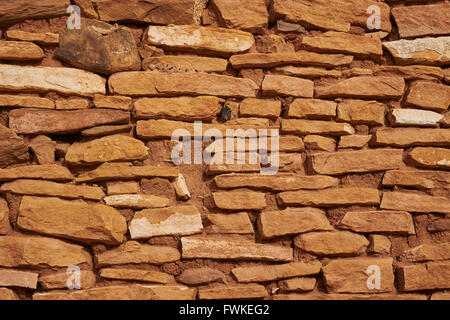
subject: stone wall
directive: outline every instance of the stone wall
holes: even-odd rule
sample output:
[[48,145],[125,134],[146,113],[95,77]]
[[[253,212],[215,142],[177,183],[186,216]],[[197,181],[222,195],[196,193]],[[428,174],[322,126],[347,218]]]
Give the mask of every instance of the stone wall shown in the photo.
[[[448,1],[298,0],[77,0],[1,1],[0,7],[0,299],[219,299],[223,298],[310,299],[450,299],[450,277],[450,68],[450,7]],[[179,128],[199,137],[210,128],[224,135],[227,129],[279,130],[279,147],[271,143],[278,138],[271,136],[267,145],[269,155],[250,160],[254,146],[247,140],[246,150],[227,149],[227,155],[244,155],[244,162],[219,163],[220,152],[215,148],[215,163],[174,164],[172,133]],[[280,162],[275,175],[262,174],[268,160]],[[192,145],[212,151],[211,142],[196,140]],[[76,7],[66,11],[70,4],[81,7],[81,21],[77,19]],[[183,156],[189,153],[189,144],[183,144]],[[194,128],[194,121],[202,121],[200,131]]]

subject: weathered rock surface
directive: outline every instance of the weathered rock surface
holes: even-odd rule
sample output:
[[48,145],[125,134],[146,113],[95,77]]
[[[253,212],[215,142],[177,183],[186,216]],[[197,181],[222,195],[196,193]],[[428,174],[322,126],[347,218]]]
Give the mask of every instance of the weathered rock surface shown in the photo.
[[363,236],[352,232],[344,231],[329,231],[327,232],[311,232],[300,235],[294,238],[294,245],[307,252],[320,256],[331,256],[335,255],[348,256],[359,255],[364,252],[369,244],[369,241]]
[[99,267],[109,266],[114,265],[147,263],[159,265],[160,264],[176,261],[180,259],[180,254],[178,250],[172,247],[148,245],[146,244],[141,244],[135,241],[128,241],[116,248],[97,254],[95,257]]
[[99,109],[77,110],[64,111],[48,110],[33,110],[17,109],[11,111],[9,115],[9,126],[16,132],[22,134],[59,134],[76,133],[86,128],[113,123],[126,123],[129,121],[130,113],[117,110],[103,110]]
[[415,234],[415,229],[412,217],[408,212],[402,211],[390,211],[387,210],[383,211],[348,211],[341,220],[338,225],[339,228],[352,230],[356,232],[367,233],[382,233],[405,234]]
[[38,163],[42,165],[46,165],[55,163],[55,155],[56,147],[57,143],[47,136],[39,135],[31,140],[29,144],[30,149],[31,149],[36,157]]
[[231,191],[227,192],[217,192],[213,193],[213,197],[215,205],[220,209],[231,210],[261,210],[265,208],[267,204],[266,201],[265,194],[260,192],[240,191]]
[[147,35],[146,39],[148,43],[157,46],[170,49],[178,49],[200,53],[208,53],[223,56],[228,56],[233,54],[246,52],[252,47],[255,41],[251,33],[242,31],[231,29],[184,25],[178,26],[173,25],[171,26],[150,26],[147,31]]
[[42,49],[34,43],[25,41],[8,41],[0,40],[0,60],[24,61],[35,60],[42,60],[44,56],[44,53]]
[[248,285],[238,285],[222,286],[215,288],[199,288],[199,299],[204,300],[210,300],[233,299],[257,299],[265,297],[269,295],[264,286],[253,284]]
[[163,118],[175,120],[181,120],[190,121],[199,120],[210,121],[216,118],[221,109],[220,99],[216,97],[204,96],[198,97],[156,98],[141,98],[134,102],[135,110],[135,116],[139,119],[156,119]]
[[172,283],[176,282],[173,276],[163,272],[148,270],[133,269],[123,268],[105,268],[100,270],[99,274],[102,278],[123,280],[127,280],[147,282],[159,283],[163,284]]
[[[215,8],[217,8],[220,20],[223,26],[227,28],[239,29],[251,32],[259,33],[263,32],[263,28],[267,28],[269,15],[266,6],[266,2],[263,0],[252,1],[251,6],[244,0],[214,0],[212,3]],[[239,10],[235,9],[239,8]]]
[[370,234],[369,237],[370,244],[368,248],[368,252],[371,253],[386,255],[390,255],[391,254],[392,244],[388,236],[381,235],[375,234]]
[[246,211],[233,214],[208,214],[207,219],[210,224],[206,228],[207,234],[254,234],[253,226]]
[[327,121],[311,120],[289,119],[283,119],[281,124],[282,128],[281,130],[283,134],[284,133],[304,135],[309,134],[314,134],[335,136],[348,135],[356,133],[354,129],[351,125],[344,123],[339,123]]
[[416,166],[426,168],[446,169],[450,168],[450,150],[445,148],[429,148],[419,147],[412,150],[408,155],[410,159]]
[[19,215],[17,221],[17,225],[22,229],[82,242],[93,243],[98,242],[108,244],[117,244],[123,242],[125,239],[124,235],[127,229],[125,219],[119,212],[112,208],[101,204],[89,204],[81,200],[75,201],[69,201],[56,198],[44,198],[24,196],[19,207]]
[[264,266],[237,267],[232,270],[232,274],[236,277],[237,281],[246,283],[251,282],[266,282],[286,278],[292,278],[292,277],[318,274],[321,270],[322,264],[317,260],[309,262],[290,262],[292,263]]
[[158,209],[150,209],[136,212],[129,226],[130,234],[132,239],[143,239],[157,236],[178,235],[189,235],[201,233],[203,229],[201,215],[195,206],[189,205],[181,206]]
[[0,88],[2,91],[21,92],[44,92],[53,91],[64,94],[71,94],[83,96],[91,96],[96,93],[100,93],[105,94],[105,79],[93,73],[73,68],[47,67],[36,67],[7,65],[0,65]]
[[131,31],[123,27],[114,27],[106,23],[96,21],[87,19],[82,19],[81,24],[81,29],[67,30],[61,35],[59,46],[55,51],[55,55],[64,61],[76,67],[107,75],[121,71],[140,70],[141,66],[141,62],[136,44]]
[[6,167],[12,164],[21,163],[25,162],[29,159],[28,148],[24,141],[21,137],[17,136],[13,130],[7,128],[0,124],[0,168]]
[[296,118],[319,119],[323,119],[327,120],[331,119],[336,116],[336,110],[337,104],[334,102],[325,100],[313,99],[297,99],[289,106],[288,115],[291,118]]
[[227,69],[228,61],[220,58],[215,58],[195,56],[184,55],[180,56],[175,56],[166,55],[162,56],[145,58],[143,61],[143,70],[149,70],[161,68],[163,69],[169,67],[176,68],[182,70],[196,71],[213,72],[223,72]]
[[314,231],[328,231],[333,229],[328,220],[324,211],[314,208],[289,208],[281,211],[266,211],[261,213],[258,220],[258,228],[263,238],[272,238],[285,235],[296,234]]
[[383,42],[383,46],[392,54],[396,63],[402,65],[412,65],[416,64],[431,65],[445,65],[449,63],[450,59],[450,48],[449,50],[450,37],[446,37],[428,38],[420,38],[412,40],[408,40],[404,39],[395,41]]
[[405,83],[402,77],[374,77],[362,76],[360,77],[355,77],[347,79],[326,87],[318,87],[315,91],[316,97],[321,98],[329,98],[338,97],[353,98],[376,99],[397,99],[402,97],[405,87]]
[[[299,23],[307,28],[328,30],[332,30],[348,32],[351,25],[356,25],[367,29],[367,20],[370,15],[366,10],[372,5],[377,5],[380,9],[380,30],[387,31],[391,31],[390,14],[390,9],[389,5],[380,3],[370,0],[361,1],[357,0],[346,1],[338,0],[327,1],[323,0],[311,2],[304,0],[299,1],[289,0],[275,0],[273,3],[273,10],[277,18],[284,18],[284,20],[293,23]],[[333,12],[332,16],[329,12]]]
[[418,194],[403,192],[383,192],[383,198],[381,204],[381,209],[399,210],[403,210],[413,212],[422,212],[427,213],[431,212],[444,213],[450,213],[450,202],[446,197],[434,196]]
[[[44,289],[48,290],[49,289],[67,289],[67,283],[71,274],[64,271],[65,272],[59,272],[46,275],[40,275],[38,280],[40,285]],[[88,289],[94,287],[96,283],[96,274],[91,271],[81,270],[80,273],[80,289]]]
[[149,208],[159,208],[168,206],[169,202],[168,198],[150,195],[132,194],[123,194],[119,195],[112,195],[104,198],[105,203],[110,206],[120,208],[142,209]]
[[103,300],[150,300],[155,297],[154,293],[150,290],[138,285],[127,286],[123,285],[121,286],[109,286],[94,288],[83,290],[74,290],[70,291],[66,290],[62,291],[54,291],[47,293],[35,293],[33,296],[33,300],[96,300],[94,301]]
[[73,265],[90,264],[92,261],[91,256],[87,250],[81,246],[69,243],[52,238],[23,236],[2,236],[0,239],[0,266],[5,267],[65,267]]
[[73,176],[69,170],[65,167],[57,165],[31,165],[27,166],[16,167],[7,169],[0,169],[0,181],[6,181],[18,179],[38,179],[60,181],[69,181],[73,179]]
[[255,243],[253,241],[237,239],[225,239],[215,236],[210,236],[206,237],[202,236],[193,236],[189,237],[181,237],[182,251],[182,256],[187,259],[198,258],[220,259],[233,260],[250,260],[273,261],[281,261],[288,262],[293,260],[293,251],[291,247],[286,247],[275,245]]
[[118,134],[97,139],[83,143],[75,143],[71,145],[66,154],[65,158],[68,163],[74,165],[85,165],[96,164],[104,162],[124,161],[143,160],[149,156],[148,149],[142,141],[133,138]]
[[309,78],[313,79],[323,77],[339,78],[342,74],[342,71],[332,70],[327,70],[322,68],[312,67],[308,67],[287,66],[277,67],[271,70],[275,73],[290,76],[296,76],[304,78]]
[[358,135],[354,134],[356,135],[344,136],[340,137],[338,148],[341,149],[347,149],[351,148],[355,149],[359,149],[363,148],[368,144],[372,137],[372,135]]
[[306,190],[285,192],[279,193],[277,196],[279,204],[283,206],[303,206],[326,207],[340,206],[357,205],[376,205],[380,203],[380,196],[377,189],[369,188],[330,188],[330,189],[307,191]]
[[199,24],[201,13],[197,7],[200,2],[195,0],[179,1],[181,0],[159,0],[145,1],[131,0],[126,3],[109,0],[91,0],[92,4],[95,5],[95,9],[99,16],[100,20],[111,22],[131,22],[157,24]]
[[390,169],[397,169],[403,166],[403,150],[399,149],[375,149],[371,150],[350,151],[331,153],[318,153],[311,155],[312,165],[313,170],[318,174],[323,174],[336,175],[357,172],[365,172],[382,171]]
[[402,76],[406,80],[440,80],[444,78],[444,73],[442,69],[438,67],[417,65],[411,65],[409,66],[380,66],[380,67],[376,74],[382,76]]
[[[386,292],[390,292],[394,290],[394,283],[393,262],[393,258],[374,258],[362,257],[360,258],[355,258],[339,259],[333,260],[324,267],[322,268],[325,284],[329,292],[334,293],[363,293]],[[368,283],[373,284],[368,278],[374,272],[369,270],[369,266],[378,266],[381,274],[380,281],[380,288],[369,289]]]
[[401,291],[413,291],[437,289],[443,289],[450,288],[450,261],[436,261],[426,263],[400,267],[398,269],[397,274]]
[[30,0],[19,0],[12,2],[3,2],[0,6],[0,24],[5,24],[28,19],[38,19],[62,16],[66,14],[66,9],[70,4],[70,0],[44,0],[37,2]]
[[262,117],[271,119],[275,119],[279,117],[281,113],[281,102],[276,100],[267,99],[263,99],[247,98],[242,101],[239,106],[239,115],[243,117]]
[[36,108],[51,109],[55,109],[55,104],[52,100],[44,98],[37,97],[31,96],[6,95],[0,95],[0,107],[15,107]]
[[67,198],[72,199],[101,200],[105,195],[103,191],[100,187],[90,186],[82,186],[67,184],[53,182],[49,181],[41,180],[18,179],[14,181],[3,183],[0,188],[0,191],[5,192],[11,192],[16,194],[40,196],[45,196]]
[[419,37],[428,36],[446,35],[450,33],[450,24],[446,18],[450,12],[450,8],[449,3],[444,2],[444,3],[415,6],[396,7],[392,9],[392,14],[399,29],[399,33],[401,38]]
[[138,178],[149,177],[176,178],[179,173],[179,169],[175,167],[164,166],[160,167],[156,166],[134,166],[130,163],[105,163],[91,171],[80,174],[76,179],[76,183],[94,182],[108,180],[126,180]]
[[430,127],[436,127],[439,125],[439,121],[445,117],[438,113],[432,111],[413,109],[392,109],[389,115],[389,118],[392,126],[407,126]]
[[375,133],[375,140],[376,144],[383,146],[403,147],[420,146],[450,146],[450,130],[445,129],[411,128],[380,128]]
[[384,125],[385,120],[385,114],[386,106],[383,104],[375,101],[353,100],[346,100],[338,104],[337,113],[337,119],[343,121],[348,122],[352,124],[363,124],[367,125],[374,126]]
[[8,203],[2,198],[0,198],[0,235],[5,235],[9,233],[11,229],[9,215],[9,210]]
[[407,105],[419,107],[425,109],[433,110],[438,112],[442,112],[447,110],[450,103],[450,86],[445,85],[428,81],[416,81],[410,86],[408,94],[405,103]]
[[279,281],[279,285],[281,293],[282,292],[288,292],[297,291],[301,292],[306,291],[312,291],[314,288],[317,282],[315,278],[303,277],[296,277],[298,278],[293,278],[285,280]]
[[252,68],[268,68],[287,65],[307,65],[327,67],[335,67],[350,64],[353,60],[353,56],[338,54],[323,54],[306,51],[298,51],[294,53],[250,53],[237,55],[233,55],[230,59],[233,69]]
[[38,273],[6,269],[0,269],[0,286],[5,287],[19,287],[33,289],[37,289],[37,282],[39,274]]
[[108,82],[110,91],[115,94],[137,96],[161,96],[202,95],[208,95],[230,97],[256,97],[257,86],[252,80],[222,75],[202,73],[173,73],[171,74],[159,72],[140,72],[123,72],[115,74],[110,77]]
[[395,186],[399,186],[411,188],[426,189],[450,189],[450,173],[443,171],[412,170],[394,170],[390,171],[387,171],[384,176],[382,182],[384,186],[390,187]]
[[322,52],[340,53],[354,55],[360,57],[379,59],[383,54],[382,45],[380,39],[375,39],[363,36],[340,32],[329,31],[319,36],[315,36],[313,37],[307,36],[303,38],[302,45],[305,49],[313,51]]
[[214,282],[224,282],[225,276],[223,273],[218,270],[213,269],[208,267],[203,267],[201,268],[195,268],[184,270],[183,273],[176,279],[180,282],[189,285],[202,285]]
[[17,294],[12,290],[7,288],[0,288],[0,300],[19,300],[19,298]]
[[32,32],[17,30],[6,30],[6,36],[9,40],[24,41],[28,41],[44,45],[55,45],[59,44],[59,33],[45,32],[41,33],[39,32]]
[[446,260],[450,259],[450,242],[441,243],[434,245],[430,245],[424,244],[407,250],[399,257],[403,260],[414,262],[419,262],[441,260]]

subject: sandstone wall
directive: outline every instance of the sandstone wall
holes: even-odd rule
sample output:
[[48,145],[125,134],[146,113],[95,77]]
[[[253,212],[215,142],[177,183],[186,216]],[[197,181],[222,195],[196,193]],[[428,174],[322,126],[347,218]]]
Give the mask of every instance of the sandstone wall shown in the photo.
[[[224,298],[315,299],[449,299],[450,279],[450,68],[450,8],[448,1],[296,0],[161,0],[148,2],[133,0],[21,0],[0,2],[0,299],[220,299]],[[279,129],[279,171],[274,175],[261,175],[263,156],[256,163],[208,164],[203,163],[175,165],[171,159],[173,130],[184,129],[194,134],[194,121],[202,121],[203,129]],[[82,21],[65,13],[70,4],[81,6]],[[82,290],[68,290],[68,285],[77,285],[77,276]],[[272,160],[277,155],[269,140]],[[255,148],[249,143],[244,158]]]

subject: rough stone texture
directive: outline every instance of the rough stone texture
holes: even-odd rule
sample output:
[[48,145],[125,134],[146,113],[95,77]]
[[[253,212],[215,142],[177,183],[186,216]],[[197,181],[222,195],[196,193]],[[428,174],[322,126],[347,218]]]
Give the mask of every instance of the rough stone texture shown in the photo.
[[307,252],[320,256],[326,256],[341,255],[346,256],[359,255],[364,252],[369,244],[369,241],[363,236],[355,233],[344,231],[330,231],[328,232],[312,232],[300,235],[294,238],[294,245]]
[[252,80],[220,75],[201,73],[178,73],[170,74],[158,72],[123,72],[115,74],[110,77],[108,82],[110,91],[115,94],[137,96],[169,96],[192,95],[214,95],[228,97],[256,97],[256,91],[258,88]]
[[0,235],[5,235],[9,233],[11,229],[9,217],[9,212],[8,203],[2,198],[0,198]]
[[44,32],[46,33],[34,32],[30,32],[18,30],[6,30],[6,36],[9,40],[24,41],[28,41],[44,45],[59,45],[59,33]]
[[5,192],[10,192],[23,195],[45,196],[67,198],[72,199],[101,200],[105,195],[101,188],[92,186],[82,186],[59,183],[42,180],[19,179],[14,181],[3,183],[0,188],[0,191]]
[[112,195],[104,198],[105,203],[110,206],[120,208],[144,209],[147,208],[159,208],[168,206],[170,199],[162,197],[149,195],[131,194],[122,194],[120,195]]
[[429,37],[425,38],[420,38],[412,40],[408,40],[404,39],[395,41],[384,42],[383,45],[392,55],[396,63],[402,65],[411,65],[415,64],[432,65],[444,65],[449,63],[450,59],[450,52],[449,47],[450,37],[442,37],[432,38]]
[[227,192],[219,192],[213,193],[213,198],[216,206],[221,209],[230,210],[260,210],[264,209],[267,205],[265,195],[264,193],[252,192],[240,192],[231,191]]
[[411,160],[416,166],[426,168],[446,169],[450,168],[450,150],[445,148],[428,148],[420,147],[412,150],[408,155]]
[[51,109],[55,109],[55,103],[51,100],[44,98],[29,96],[5,95],[0,95],[0,107],[17,107],[36,108]]
[[297,99],[289,106],[288,115],[291,118],[298,118],[321,119],[330,119],[336,116],[336,108],[337,104],[335,102],[323,100],[313,99]]
[[0,300],[4,301],[9,300],[19,300],[19,298],[17,294],[12,290],[7,288],[0,288]]
[[117,244],[125,241],[126,224],[125,219],[119,212],[112,208],[101,204],[89,204],[81,200],[75,201],[69,201],[56,198],[44,198],[24,196],[21,202],[17,221],[17,225],[23,229],[40,233],[88,243],[97,242],[108,244]]
[[206,229],[207,234],[254,234],[253,226],[246,211],[233,214],[208,214],[207,219],[210,224]]
[[450,146],[450,130],[444,129],[430,129],[408,128],[380,128],[375,133],[375,141],[377,145],[399,147],[406,147],[427,145],[432,146]]
[[390,187],[395,186],[399,186],[411,188],[424,189],[450,189],[450,173],[443,171],[412,170],[394,170],[390,171],[387,171],[384,176],[382,182],[384,186]]
[[405,103],[408,105],[419,107],[424,109],[428,109],[433,110],[438,112],[442,112],[447,110],[450,103],[450,86],[445,85],[427,81],[416,81],[410,86],[409,91]]
[[90,253],[84,247],[52,238],[24,236],[2,236],[0,239],[0,266],[5,267],[65,267],[73,265],[88,264],[92,264],[92,259]]
[[291,247],[286,247],[275,245],[254,243],[253,241],[237,239],[222,239],[216,236],[210,236],[206,237],[200,236],[193,236],[189,237],[182,237],[181,241],[182,247],[182,257],[187,259],[196,258],[222,259],[233,260],[250,260],[273,261],[281,261],[288,262],[293,260],[293,251]]
[[8,41],[0,40],[0,60],[24,61],[35,60],[40,60],[44,58],[44,53],[42,49],[34,43],[25,41]]
[[340,97],[353,98],[376,99],[398,99],[403,95],[405,84],[403,78],[395,77],[372,77],[362,76],[360,77],[354,77],[341,81],[336,84],[324,87],[318,87],[315,91],[315,96],[321,98],[327,98]]
[[[390,14],[390,9],[388,5],[369,0],[360,1],[356,0],[347,1],[341,0],[337,0],[327,1],[323,0],[311,2],[306,0],[297,1],[291,0],[274,0],[273,5],[273,10],[276,16],[284,19],[289,22],[301,24],[307,28],[328,30],[332,30],[348,32],[351,25],[357,25],[366,28],[368,15],[367,10],[368,6],[376,4],[380,7],[381,30],[387,31],[391,31]],[[333,12],[332,16],[329,12]]]
[[343,121],[348,122],[352,124],[363,124],[373,126],[384,125],[385,112],[386,106],[383,104],[375,101],[353,100],[347,100],[343,102],[338,104],[337,111],[337,119]]
[[303,277],[296,277],[298,278],[293,278],[285,280],[279,281],[279,285],[281,293],[282,292],[286,292],[299,291],[297,292],[311,291],[313,290],[316,284],[316,280],[315,278]]
[[6,65],[2,64],[0,67],[0,90],[4,91],[19,92],[42,92],[55,91],[64,94],[71,94],[83,96],[91,96],[96,93],[101,93],[105,94],[105,79],[95,74],[85,71],[72,68],[40,67],[18,66]]
[[176,282],[173,276],[166,273],[156,271],[133,269],[105,268],[100,270],[99,275],[104,278],[110,279],[131,280],[146,282],[159,283],[164,284]]
[[262,117],[272,119],[276,119],[280,116],[281,110],[281,102],[279,101],[267,99],[260,99],[248,98],[243,100],[240,104],[239,109],[239,115],[245,117]]
[[38,273],[22,271],[13,270],[5,269],[0,269],[0,286],[7,287],[19,287],[33,289],[37,289],[37,282],[39,274]]
[[224,282],[225,275],[221,272],[217,270],[206,267],[201,268],[194,268],[185,270],[177,279],[179,281],[185,284],[190,285],[202,285],[214,282]]
[[450,24],[446,18],[450,12],[450,8],[449,3],[434,4],[436,5],[397,7],[392,9],[392,14],[399,29],[400,38],[420,37],[427,36],[445,35],[449,34]]
[[314,231],[328,231],[333,229],[326,217],[325,212],[319,209],[313,208],[290,208],[280,211],[266,211],[261,213],[258,220],[258,228],[262,237],[267,239],[285,235],[296,234]]
[[175,120],[195,121],[196,120],[210,121],[215,118],[220,111],[221,110],[220,99],[216,97],[203,96],[193,98],[189,97],[167,98],[143,98],[136,100],[134,104],[135,108],[135,116],[139,119],[156,119],[163,118]]
[[302,45],[305,49],[320,52],[340,53],[353,55],[361,57],[366,57],[377,58],[381,57],[383,53],[381,41],[379,39],[375,39],[363,36],[347,34],[348,33],[329,31],[320,36],[309,37],[309,36],[303,38]]
[[323,174],[336,175],[355,172],[365,172],[382,171],[390,169],[397,169],[401,167],[403,163],[402,159],[403,151],[400,149],[375,149],[373,150],[349,151],[333,153],[317,153],[312,155],[312,169],[318,174]]
[[350,124],[313,120],[286,119],[282,119],[282,133],[297,134],[301,135],[310,134],[318,134],[336,136],[354,134],[355,132],[354,128]]
[[101,267],[114,265],[148,263],[158,265],[161,264],[176,261],[180,259],[180,254],[178,250],[170,247],[141,244],[135,241],[129,241],[115,248],[96,254],[95,258],[100,268]]
[[[390,292],[394,290],[393,258],[374,258],[362,257],[360,258],[355,258],[339,259],[333,260],[324,267],[322,269],[325,285],[330,293],[363,293],[386,292]],[[381,274],[380,288],[369,289],[367,284],[368,279],[372,272],[367,271],[368,267],[373,265],[379,266]]]
[[415,234],[415,229],[412,216],[408,212],[402,211],[390,211],[387,210],[383,211],[350,211],[345,214],[337,226],[343,229],[350,229],[356,232],[369,233]]
[[406,250],[400,257],[403,260],[414,262],[421,262],[439,260],[446,260],[450,259],[450,242],[445,242],[435,245],[430,245],[424,244],[411,249]]
[[312,176],[296,175],[287,173],[285,174],[280,174],[271,176],[267,176],[256,174],[234,174],[220,175],[215,177],[214,180],[217,186],[223,189],[240,188],[245,187],[247,188],[262,189],[273,191],[284,191],[304,189],[323,189],[331,187],[337,187],[338,183],[338,179],[326,176]]
[[417,65],[412,65],[408,66],[380,66],[379,70],[375,73],[378,75],[389,76],[402,76],[406,80],[440,80],[444,78],[444,73],[442,69],[438,67]]
[[154,68],[163,68],[169,66],[175,68],[194,71],[215,72],[223,72],[227,69],[228,61],[224,59],[194,56],[172,56],[167,55],[163,56],[146,58],[143,61],[143,70],[151,70]]
[[141,66],[141,62],[136,44],[133,38],[132,32],[123,27],[114,27],[106,23],[101,23],[94,20],[87,20],[83,19],[81,25],[81,29],[66,30],[60,39],[59,47],[55,52],[56,56],[66,62],[76,67],[99,73],[108,75],[116,72],[132,70],[140,70]]
[[55,155],[56,147],[57,143],[53,141],[47,136],[40,135],[32,139],[29,144],[30,149],[32,150],[37,159],[38,163],[43,165],[55,163]]
[[410,193],[402,192],[383,192],[383,198],[381,204],[381,209],[402,210],[414,212],[422,212],[427,213],[431,212],[444,213],[450,213],[450,203],[446,197],[434,196]]
[[30,0],[17,0],[19,1],[7,2],[3,2],[0,6],[0,24],[5,24],[28,19],[38,19],[55,17],[65,15],[67,7],[71,4],[69,0],[44,0],[37,2]]
[[367,188],[331,188],[317,191],[295,191],[279,193],[277,197],[280,205],[285,206],[307,206],[330,207],[337,206],[360,205],[376,205],[380,203],[380,196],[377,189]]
[[445,289],[450,287],[450,261],[437,261],[435,262],[428,262],[428,263],[399,267],[397,275],[400,280],[399,284],[402,291],[414,291],[434,289]]
[[9,126],[16,132],[22,134],[59,134],[76,133],[86,128],[113,123],[125,123],[129,121],[130,113],[117,110],[102,110],[98,109],[65,111],[43,110],[31,110],[17,109],[11,111],[9,115]]
[[[38,280],[40,285],[45,289],[67,289],[67,283],[71,274],[66,272],[59,272],[46,275],[40,275]],[[80,285],[81,289],[88,289],[94,287],[96,283],[96,275],[91,271],[80,270]]]
[[369,142],[372,138],[372,136],[370,135],[351,135],[349,136],[344,136],[340,137],[338,148],[341,149],[346,149],[350,148],[359,149],[364,148]]
[[112,0],[91,0],[92,4],[94,5],[99,16],[100,20],[112,22],[120,21],[125,22],[129,21],[133,22],[157,24],[194,24],[199,18],[195,11],[197,4],[201,1],[191,0],[184,1],[176,0],[162,0],[144,1],[132,0],[125,3]]
[[373,234],[369,236],[369,238],[370,244],[368,248],[368,252],[378,254],[386,255],[390,255],[391,254],[392,244],[388,236]]
[[148,177],[154,177],[175,178],[178,176],[179,172],[178,168],[174,167],[142,166],[134,166],[130,163],[105,163],[93,170],[85,173],[78,176],[76,180],[77,183],[93,182],[107,180],[113,180],[130,179]]
[[325,137],[318,135],[308,135],[304,137],[304,142],[306,149],[311,150],[317,151],[321,151],[334,152],[336,148],[336,142],[334,138],[331,138]]
[[267,296],[268,294],[264,286],[260,285],[251,284],[246,286],[241,285],[223,286],[215,288],[203,288],[199,289],[199,299],[204,300],[209,300],[232,299],[252,299],[263,298]]
[[233,54],[246,52],[254,45],[254,39],[252,34],[242,31],[230,29],[194,26],[185,26],[150,26],[147,31],[147,40],[150,44],[170,49],[179,49],[201,53],[209,53],[227,56]]
[[73,180],[73,176],[69,170],[65,167],[57,165],[31,165],[25,166],[5,169],[0,169],[0,181],[6,181],[18,179],[39,179],[59,181],[68,181]]
[[190,235],[200,233],[202,232],[203,228],[200,212],[193,206],[188,205],[186,206],[182,206],[158,209],[148,209],[135,213],[134,217],[129,226],[130,235],[132,239],[143,239],[157,236],[178,235]]
[[17,135],[14,131],[7,128],[0,124],[0,168],[4,168],[12,164],[25,162],[29,159],[28,148],[23,139]]
[[294,262],[285,264],[273,265],[269,266],[239,267],[232,270],[232,274],[236,277],[237,281],[242,283],[257,282],[266,282],[280,279],[317,274],[321,271],[322,264],[317,260],[309,262]]
[[279,75],[267,75],[264,79],[262,85],[262,90],[264,95],[271,96],[277,95],[286,96],[302,97],[306,97],[313,98],[313,89],[314,83],[310,80],[301,79],[294,77],[285,76]]
[[155,297],[154,293],[150,290],[138,285],[133,285],[127,286],[121,285],[123,286],[108,286],[88,289],[84,290],[62,291],[54,291],[47,293],[35,293],[33,296],[33,300],[96,300],[94,301],[103,300],[150,300]]
[[214,7],[218,10],[220,20],[225,27],[230,28],[239,29],[251,32],[262,32],[268,25],[268,21],[269,15],[266,6],[266,2],[263,0],[256,0],[249,3],[244,0],[214,0],[212,3]]
[[439,121],[445,117],[438,113],[431,111],[422,110],[414,109],[392,109],[389,115],[390,121],[392,126],[407,126],[430,127],[436,127],[439,125]]
[[105,162],[122,161],[142,160],[148,157],[148,152],[149,150],[142,141],[133,138],[118,134],[94,140],[84,143],[75,143],[71,145],[66,154],[65,158],[68,163],[74,165],[85,165],[96,164]]

